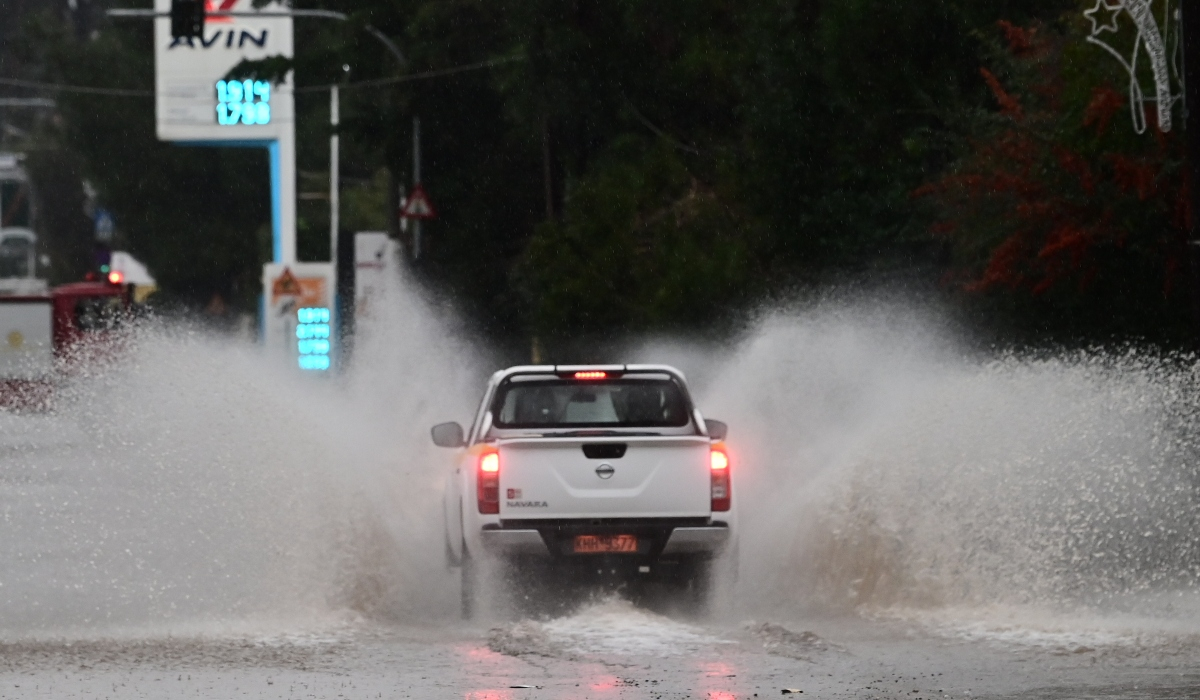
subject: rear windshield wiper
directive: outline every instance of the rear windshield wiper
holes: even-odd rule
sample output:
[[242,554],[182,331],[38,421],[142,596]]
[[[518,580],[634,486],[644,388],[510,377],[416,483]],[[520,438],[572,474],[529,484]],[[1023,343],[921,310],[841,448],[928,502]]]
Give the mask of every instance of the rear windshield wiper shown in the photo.
[[645,431],[630,431],[630,432],[610,430],[575,430],[550,433],[542,433],[542,437],[592,437],[655,436],[661,435],[661,432]]

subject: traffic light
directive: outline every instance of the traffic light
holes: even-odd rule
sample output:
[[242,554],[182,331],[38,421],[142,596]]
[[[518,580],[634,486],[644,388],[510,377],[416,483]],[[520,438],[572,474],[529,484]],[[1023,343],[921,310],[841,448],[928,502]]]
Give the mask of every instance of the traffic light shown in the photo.
[[206,18],[206,0],[172,0],[170,13],[171,27],[172,38],[183,38],[202,37]]

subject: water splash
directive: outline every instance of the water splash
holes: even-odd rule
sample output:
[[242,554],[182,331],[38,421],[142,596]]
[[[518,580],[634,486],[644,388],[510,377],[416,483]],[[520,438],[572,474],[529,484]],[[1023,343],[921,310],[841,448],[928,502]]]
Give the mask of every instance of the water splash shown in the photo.
[[644,657],[663,657],[693,653],[727,644],[728,640],[713,636],[700,628],[635,607],[626,600],[610,596],[582,607],[574,613],[543,622],[526,620],[492,629],[489,634],[489,645],[492,650],[512,655],[534,655],[580,659],[585,659],[598,655],[614,655]]
[[743,514],[741,599],[759,610],[826,611],[1015,604],[1057,609],[1125,610],[1165,591],[1193,590],[1200,581],[1200,483],[1197,479],[1200,377],[1194,360],[1132,348],[982,358],[965,350],[935,321],[904,309],[824,307],[797,314],[775,314],[761,323],[703,393],[704,410],[730,421]]
[[[1196,399],[1200,376],[1192,359],[1133,349],[985,356],[967,350],[937,317],[899,304],[831,303],[765,315],[741,341],[727,346],[661,342],[645,345],[621,359],[676,363],[688,372],[705,415],[728,421],[742,528],[738,615],[774,620],[819,610],[900,616],[921,612],[939,625],[986,623],[999,609],[1071,614],[1200,622],[1200,554]],[[136,332],[128,359],[73,378],[56,414],[0,417],[0,638],[149,636],[169,634],[319,634],[362,619],[453,619],[457,612],[456,580],[442,562],[441,488],[450,457],[428,443],[431,423],[468,418],[493,362],[451,321],[453,315],[398,283],[389,290],[383,324],[361,328],[349,374],[333,382],[305,381],[266,361],[257,348],[164,323]]]
[[429,423],[465,414],[483,378],[468,343],[440,321],[434,308],[397,283],[388,293],[389,325],[358,343],[354,371],[342,380],[301,377],[267,361],[259,348],[174,324],[148,324],[131,334],[119,361],[86,367],[63,387],[55,414],[42,416],[0,415],[0,517],[5,533],[0,543],[0,638],[275,632],[340,624],[355,616],[398,617],[446,616],[454,607],[442,558],[440,489],[446,458],[428,443]]

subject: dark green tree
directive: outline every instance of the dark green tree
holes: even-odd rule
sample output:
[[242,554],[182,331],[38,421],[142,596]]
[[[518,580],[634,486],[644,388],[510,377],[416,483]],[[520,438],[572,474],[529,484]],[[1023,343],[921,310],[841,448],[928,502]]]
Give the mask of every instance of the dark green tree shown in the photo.
[[[939,245],[926,234],[931,214],[910,193],[954,162],[963,115],[993,99],[977,67],[987,60],[994,22],[1056,16],[1063,4],[1017,0],[980,4],[963,0],[803,2],[796,0],[666,0],[661,3],[528,0],[519,2],[339,1],[324,6],[350,13],[348,23],[297,20],[296,75],[301,189],[317,194],[327,189],[328,83],[349,81],[342,93],[343,174],[355,211],[346,221],[394,223],[397,186],[411,182],[411,119],[420,114],[423,134],[423,178],[441,216],[424,226],[424,257],[415,269],[426,283],[453,296],[483,328],[497,338],[562,337],[581,332],[609,334],[663,327],[700,328],[762,295],[834,279],[902,273],[934,279]],[[218,289],[251,305],[268,229],[265,160],[260,153],[171,147],[154,141],[150,100],[77,96],[63,98],[61,140],[78,155],[134,251],[149,262],[170,292],[202,302]],[[43,77],[78,84],[143,88],[153,84],[148,25],[102,23],[85,39],[48,14],[24,27]],[[306,198],[299,209],[301,259],[326,258],[326,203]],[[367,31],[368,24],[392,38],[405,54],[401,63]],[[421,79],[422,74],[484,63],[488,66]]]

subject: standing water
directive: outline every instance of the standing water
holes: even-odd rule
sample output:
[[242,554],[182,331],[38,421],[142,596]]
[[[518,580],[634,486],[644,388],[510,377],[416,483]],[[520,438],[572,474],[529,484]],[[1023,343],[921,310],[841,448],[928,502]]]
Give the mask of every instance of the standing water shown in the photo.
[[[735,613],[766,617],[853,613],[910,619],[963,635],[1156,634],[1195,628],[1200,619],[1196,396],[1200,383],[1192,360],[1127,349],[979,358],[928,315],[869,304],[830,304],[765,316],[740,342],[719,351],[675,345],[632,353],[638,361],[678,361],[693,377],[700,409],[729,423],[742,530]],[[456,576],[442,564],[441,490],[450,455],[431,446],[427,427],[442,420],[466,421],[494,363],[465,334],[437,319],[447,315],[398,286],[391,290],[389,317],[360,333],[348,374],[324,380],[299,376],[267,361],[256,347],[171,324],[152,324],[134,333],[125,359],[70,380],[53,414],[0,416],[0,639],[320,632],[362,620],[453,619],[457,610]]]
[[393,289],[391,324],[363,337],[355,354],[355,372],[346,377],[302,376],[267,359],[258,347],[174,324],[150,324],[131,333],[120,359],[73,377],[59,394],[54,414],[0,416],[0,639],[271,633],[341,626],[359,616],[436,617],[457,610],[451,579],[442,564],[440,488],[445,458],[428,441],[428,425],[440,419],[467,414],[472,393],[486,375],[462,340],[434,319],[433,308]]
[[929,318],[898,308],[851,306],[769,316],[713,375],[702,400],[706,410],[730,421],[732,447],[741,454],[740,499],[745,514],[738,599],[758,615],[847,611],[917,620],[956,634],[1051,640],[1065,632],[1091,644],[1115,635],[1191,634],[1200,627],[1200,412],[1200,377],[1195,360],[1128,348],[984,357],[958,350],[952,336]]

